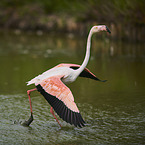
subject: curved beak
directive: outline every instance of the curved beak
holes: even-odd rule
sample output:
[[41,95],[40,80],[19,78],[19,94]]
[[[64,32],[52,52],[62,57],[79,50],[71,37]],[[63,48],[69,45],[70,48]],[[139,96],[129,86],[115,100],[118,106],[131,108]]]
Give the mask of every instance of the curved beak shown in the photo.
[[109,33],[111,33],[111,32],[107,26],[106,27],[106,31]]

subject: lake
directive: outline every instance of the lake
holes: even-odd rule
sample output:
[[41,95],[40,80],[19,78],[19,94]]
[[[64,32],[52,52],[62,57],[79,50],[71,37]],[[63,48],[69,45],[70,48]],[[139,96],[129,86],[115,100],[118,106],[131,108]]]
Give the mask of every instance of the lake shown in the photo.
[[84,58],[86,43],[86,38],[72,35],[52,34],[44,34],[40,32],[34,33],[30,32],[24,33],[20,33],[17,30],[15,33],[11,32],[0,33],[0,86],[0,144],[5,145],[10,144],[43,145],[51,144],[64,145],[71,145],[88,144],[92,145],[101,144],[128,144],[132,145],[145,144],[145,44],[141,43],[114,41],[104,35],[97,39],[97,34],[93,36],[90,61],[87,67],[99,78],[102,80],[108,80],[105,82],[99,82],[84,78],[79,78],[73,83],[68,85],[74,95],[75,101],[83,117],[86,122],[86,126],[82,128],[78,128],[68,124],[57,116],[63,128],[59,127],[50,112],[50,106],[43,97],[37,92],[33,92],[31,96],[34,116],[34,120],[29,127],[22,126],[21,123],[28,119],[30,114],[29,102],[27,94],[27,90],[36,87],[33,85],[27,87],[26,82],[45,71],[60,63],[68,63],[81,64]]

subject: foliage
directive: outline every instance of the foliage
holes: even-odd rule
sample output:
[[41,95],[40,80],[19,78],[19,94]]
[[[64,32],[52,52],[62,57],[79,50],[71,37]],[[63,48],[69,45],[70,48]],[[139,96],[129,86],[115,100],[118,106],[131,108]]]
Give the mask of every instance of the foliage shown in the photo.
[[64,15],[68,15],[71,17],[75,18],[76,21],[79,22],[83,23],[88,22],[92,22],[94,21],[98,23],[109,23],[118,24],[120,23],[124,25],[126,24],[130,24],[134,26],[140,25],[144,25],[145,23],[145,0],[84,0],[75,0],[71,1],[65,0],[27,0],[23,1],[19,0],[1,0],[0,7],[0,24],[1,26],[6,25],[11,25],[9,24],[13,19],[17,19],[13,22],[17,23],[21,20],[23,20],[33,23],[30,25],[35,25],[33,21],[39,17],[41,17],[41,21],[37,20],[40,23],[47,22],[47,20],[46,16],[53,14],[55,15],[59,15],[59,17],[63,17]]

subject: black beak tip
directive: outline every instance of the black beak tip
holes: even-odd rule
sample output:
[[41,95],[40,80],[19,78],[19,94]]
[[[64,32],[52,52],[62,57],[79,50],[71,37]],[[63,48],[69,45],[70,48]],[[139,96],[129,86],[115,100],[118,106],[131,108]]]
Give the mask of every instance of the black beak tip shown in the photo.
[[111,32],[107,26],[106,27],[107,32],[111,34]]

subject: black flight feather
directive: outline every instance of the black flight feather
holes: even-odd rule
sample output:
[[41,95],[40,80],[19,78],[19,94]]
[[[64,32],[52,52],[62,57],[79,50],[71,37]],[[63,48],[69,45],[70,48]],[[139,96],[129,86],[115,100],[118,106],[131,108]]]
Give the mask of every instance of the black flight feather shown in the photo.
[[[105,82],[107,80],[101,80],[96,77],[90,73],[86,70],[84,69],[80,74],[79,76],[82,77],[84,77],[92,79],[98,81]],[[79,68],[80,67],[74,66],[69,67],[75,70]]]
[[60,100],[54,96],[46,92],[40,84],[39,83],[36,87],[38,91],[42,94],[47,101],[53,108],[55,111],[59,116],[61,118],[65,121],[71,124],[74,124],[74,126],[78,126],[80,127],[84,126],[83,122],[84,122],[82,118],[80,113],[76,112],[75,112],[71,110]]

